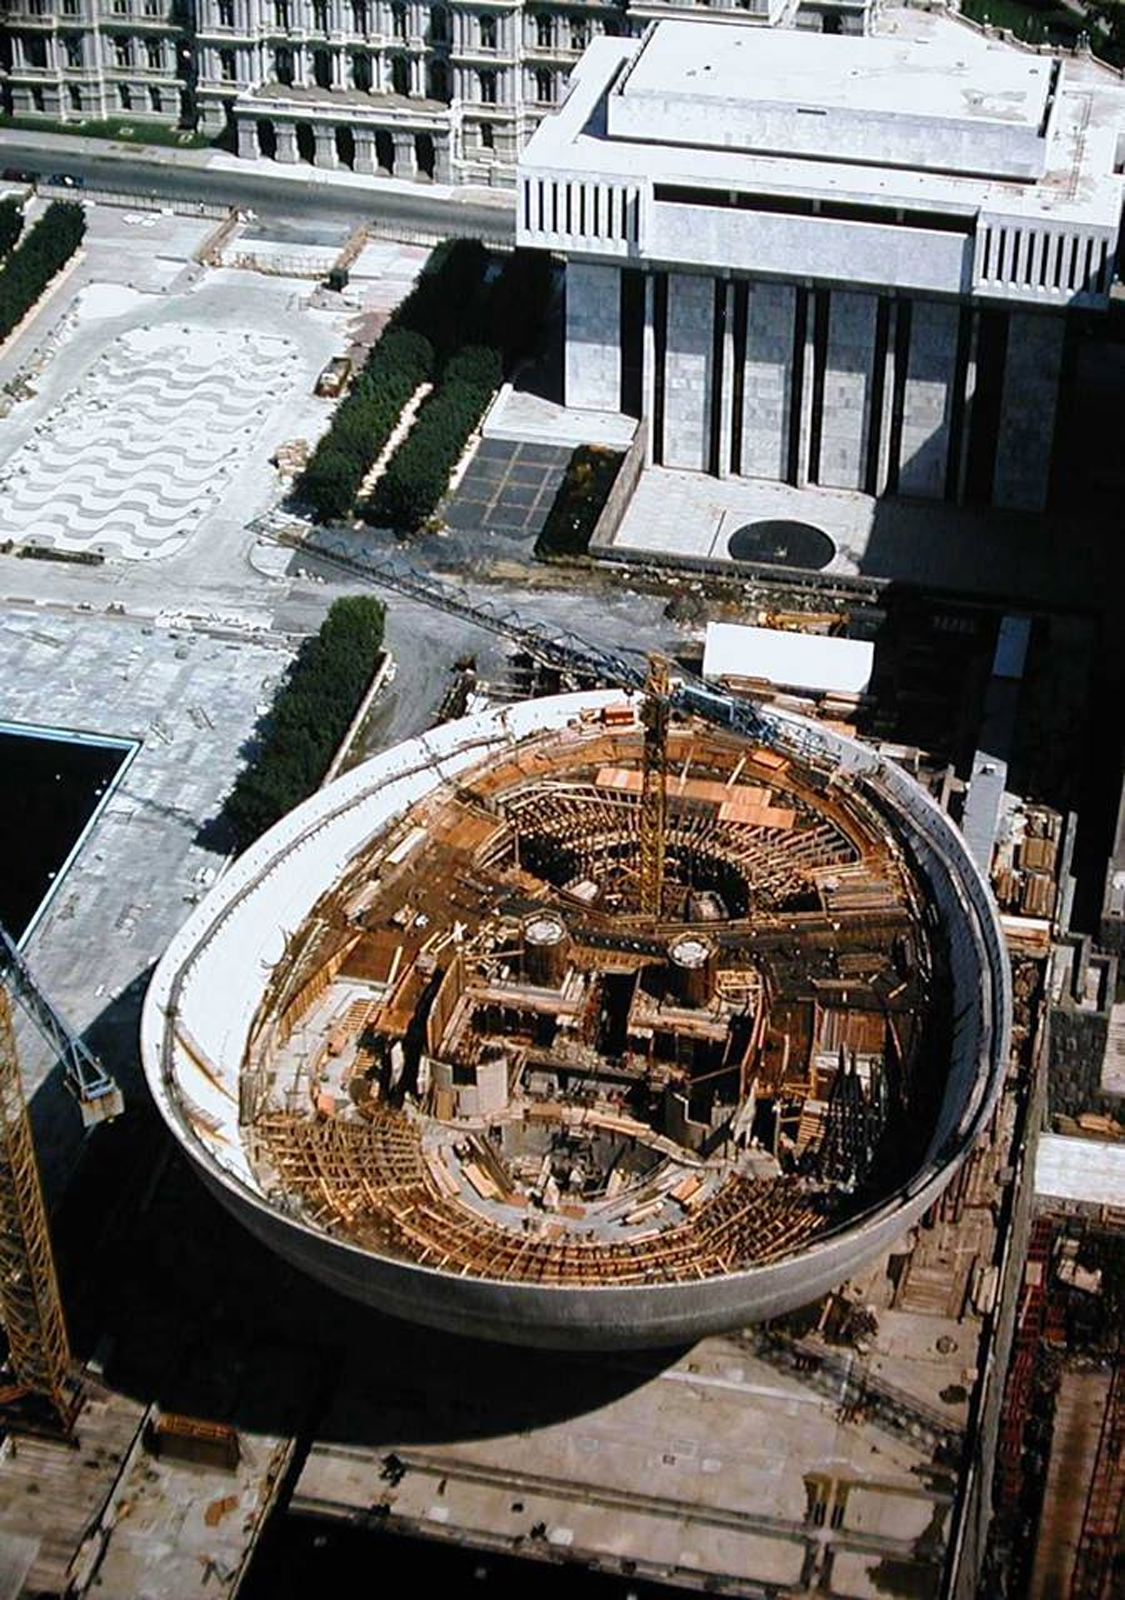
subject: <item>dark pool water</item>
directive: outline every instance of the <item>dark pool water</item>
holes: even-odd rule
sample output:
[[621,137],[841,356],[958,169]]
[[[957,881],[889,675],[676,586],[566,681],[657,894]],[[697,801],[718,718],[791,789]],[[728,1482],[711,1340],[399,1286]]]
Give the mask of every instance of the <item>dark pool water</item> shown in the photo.
[[16,940],[22,936],[131,749],[125,742],[104,743],[71,737],[17,732],[0,729],[0,919]]
[[733,533],[728,542],[728,554],[733,559],[772,565],[782,565],[809,570],[821,570],[834,558],[835,548],[833,541],[821,530],[809,524],[781,519],[766,519],[742,526]]

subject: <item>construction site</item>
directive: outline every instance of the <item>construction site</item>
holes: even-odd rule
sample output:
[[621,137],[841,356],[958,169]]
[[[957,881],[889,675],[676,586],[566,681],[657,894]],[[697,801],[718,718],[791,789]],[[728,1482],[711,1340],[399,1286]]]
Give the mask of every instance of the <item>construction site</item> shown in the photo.
[[[11,1594],[284,1596],[352,1582],[388,1531],[466,1559],[465,1578],[529,1557],[619,1579],[756,1597],[801,1593],[971,1596],[982,1569],[993,1492],[1022,1506],[1036,1408],[1016,1381],[1044,1318],[1040,1234],[1031,1232],[1035,1134],[1042,1107],[1050,920],[1065,916],[1069,824],[1047,808],[1017,803],[999,819],[989,884],[947,809],[960,798],[949,769],[904,748],[851,738],[834,703],[814,719],[773,700],[710,690],[687,668],[626,653],[576,653],[561,636],[523,629],[537,682],[618,684],[501,704],[465,690],[451,719],[346,771],[236,861],[167,948],[144,1005],[141,1048],[153,1098],[97,1132],[101,1174],[80,1180],[56,1236],[61,1298],[9,1041],[4,1042],[7,1219],[12,1445],[0,1451],[0,1521]],[[86,1121],[117,1111],[116,1089],[10,953],[8,986],[54,1038]],[[1077,1497],[1083,1596],[1108,1592],[1119,1487],[1110,1421],[1089,1498]],[[1110,1391],[1079,1373],[1064,1394],[1094,1411]],[[957,807],[973,833],[981,801]],[[992,667],[1011,657],[1003,628]]]
[[225,1201],[273,1246],[360,1299],[454,1330],[539,1344],[659,1345],[790,1309],[838,1281],[917,1215],[949,1178],[995,1100],[1006,1053],[1006,976],[994,914],[976,872],[940,813],[905,775],[874,767],[858,746],[809,723],[764,720],[754,739],[674,704],[666,664],[655,663],[640,695],[572,695],[468,717],[374,761],[307,803],[248,855],[174,942],[153,981],[142,1031],[149,1078],[177,1136]]

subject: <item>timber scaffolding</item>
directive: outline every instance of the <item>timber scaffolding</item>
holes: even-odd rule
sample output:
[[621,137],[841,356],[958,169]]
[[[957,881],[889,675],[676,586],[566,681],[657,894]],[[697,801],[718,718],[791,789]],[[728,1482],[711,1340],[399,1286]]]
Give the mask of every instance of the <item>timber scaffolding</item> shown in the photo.
[[731,1177],[695,1215],[654,1237],[648,1233],[620,1242],[568,1237],[560,1221],[557,1236],[520,1236],[441,1193],[432,1168],[424,1159],[419,1129],[404,1116],[387,1113],[368,1123],[322,1122],[282,1115],[262,1119],[253,1130],[260,1152],[279,1175],[287,1193],[298,1195],[320,1225],[335,1228],[348,1223],[356,1242],[391,1249],[435,1269],[500,1280],[564,1284],[602,1281],[620,1284],[702,1280],[773,1260],[804,1244],[825,1225],[824,1211],[795,1184],[780,1179],[762,1184]]
[[356,1245],[452,1273],[563,1285],[697,1281],[777,1260],[825,1234],[893,1186],[924,1138],[928,1089],[916,1091],[914,1064],[939,972],[910,868],[873,802],[788,755],[689,719],[669,729],[664,783],[665,853],[661,915],[647,911],[638,863],[643,798],[641,730],[624,703],[499,752],[407,810],[362,849],[290,938],[253,1023],[239,1090],[241,1136],[263,1192],[278,1207]]

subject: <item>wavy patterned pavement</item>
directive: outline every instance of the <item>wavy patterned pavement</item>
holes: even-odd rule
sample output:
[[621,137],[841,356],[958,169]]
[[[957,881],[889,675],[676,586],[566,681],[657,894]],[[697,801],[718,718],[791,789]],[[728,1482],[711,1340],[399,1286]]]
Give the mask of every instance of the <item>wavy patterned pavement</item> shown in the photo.
[[0,473],[0,538],[134,559],[167,556],[181,549],[245,462],[270,412],[296,381],[300,362],[291,340],[195,326],[178,326],[126,331],[105,350],[81,384],[45,417]]

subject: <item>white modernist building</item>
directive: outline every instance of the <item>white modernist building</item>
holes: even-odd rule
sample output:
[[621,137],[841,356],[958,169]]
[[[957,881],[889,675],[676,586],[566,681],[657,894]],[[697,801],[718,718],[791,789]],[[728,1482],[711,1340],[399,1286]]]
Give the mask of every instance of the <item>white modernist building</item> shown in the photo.
[[1125,91],[1071,79],[1063,61],[983,40],[953,23],[925,41],[894,37],[823,38],[782,31],[737,31],[719,22],[663,21],[640,39],[598,39],[583,57],[562,110],[539,126],[519,164],[518,243],[563,254],[566,261],[566,402],[578,408],[621,411],[646,419],[655,463],[711,473],[1033,510],[1048,502],[1060,383],[1067,365],[1069,311],[1105,308],[1116,268],[1125,152]]

